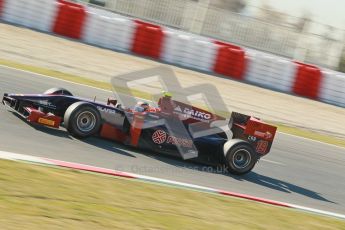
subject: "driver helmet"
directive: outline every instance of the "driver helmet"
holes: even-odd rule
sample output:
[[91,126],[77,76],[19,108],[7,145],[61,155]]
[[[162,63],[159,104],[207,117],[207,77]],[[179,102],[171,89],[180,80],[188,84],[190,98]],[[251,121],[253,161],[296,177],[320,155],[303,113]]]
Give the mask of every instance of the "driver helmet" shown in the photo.
[[135,107],[135,111],[140,112],[144,112],[148,110],[149,110],[150,106],[149,107],[149,103],[140,101],[138,102],[137,103]]

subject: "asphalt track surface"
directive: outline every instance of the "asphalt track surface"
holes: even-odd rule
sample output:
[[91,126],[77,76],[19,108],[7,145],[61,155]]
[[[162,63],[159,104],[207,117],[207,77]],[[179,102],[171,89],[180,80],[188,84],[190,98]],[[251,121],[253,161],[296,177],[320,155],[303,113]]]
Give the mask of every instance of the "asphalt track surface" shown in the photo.
[[[203,165],[199,165],[172,158],[128,148],[113,142],[96,138],[89,138],[85,140],[78,140],[72,137],[62,128],[58,130],[43,127],[31,126],[9,111],[4,106],[0,106],[0,150],[79,163],[151,176],[220,189],[296,204],[338,213],[345,214],[345,149],[330,145],[280,133],[277,136],[271,152],[257,164],[252,172],[244,176],[235,176],[213,171]],[[97,100],[101,101],[112,96],[111,92],[33,74],[0,66],[0,93],[40,93],[51,87],[63,87],[82,97],[92,98],[97,95]]]

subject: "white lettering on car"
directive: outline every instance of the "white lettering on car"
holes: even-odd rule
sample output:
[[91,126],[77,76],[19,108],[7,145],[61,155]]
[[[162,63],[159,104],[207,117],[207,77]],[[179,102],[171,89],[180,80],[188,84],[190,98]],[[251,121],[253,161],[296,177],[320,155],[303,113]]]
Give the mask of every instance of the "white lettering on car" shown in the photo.
[[185,114],[187,114],[196,119],[200,119],[207,120],[211,119],[211,114],[195,110],[187,108],[185,108],[184,111]]
[[97,109],[102,112],[113,114],[116,114],[116,111],[112,109],[107,108],[105,107],[97,106]]

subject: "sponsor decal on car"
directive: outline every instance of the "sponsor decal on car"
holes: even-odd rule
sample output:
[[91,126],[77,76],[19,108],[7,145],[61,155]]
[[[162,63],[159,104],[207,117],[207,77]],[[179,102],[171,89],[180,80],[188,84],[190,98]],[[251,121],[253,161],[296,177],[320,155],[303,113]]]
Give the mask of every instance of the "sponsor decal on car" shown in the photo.
[[39,118],[38,121],[38,123],[50,126],[54,126],[55,125],[55,121],[43,118]]
[[268,146],[269,143],[266,141],[261,140],[257,142],[256,151],[257,152],[261,154],[262,154],[266,153]]
[[187,107],[183,109],[182,110],[180,106],[176,106],[174,109],[174,112],[177,114],[181,114],[183,115],[185,119],[192,118],[196,120],[207,122],[212,118],[212,115],[210,113],[201,111],[194,109],[189,108]]
[[116,111],[112,109],[104,107],[98,106],[97,107],[97,108],[99,111],[111,114],[116,114]]
[[192,140],[188,139],[175,137],[173,136],[169,136],[167,139],[166,143],[170,144],[177,145],[189,148],[192,148],[193,144]]
[[254,136],[248,136],[248,140],[254,142],[255,142],[257,138]]
[[152,141],[156,144],[161,144],[165,143],[169,144],[176,145],[188,148],[192,148],[193,146],[193,141],[189,139],[177,137],[176,136],[168,135],[165,131],[161,130],[156,130],[152,135]]
[[56,109],[56,106],[52,104],[52,103],[47,100],[42,100],[40,101],[37,102],[39,103],[35,102],[34,103],[35,105],[40,106],[41,106],[54,109],[55,107]]
[[178,107],[175,107],[174,111],[181,112],[182,114],[182,110],[180,106],[176,106]]
[[167,139],[167,135],[165,131],[161,130],[157,130],[153,133],[152,138],[153,142],[157,144],[163,144],[166,140]]
[[270,132],[266,131],[268,132],[264,132],[256,131],[254,133],[255,136],[260,137],[266,139],[271,139],[273,136]]
[[193,118],[197,118],[207,120],[211,119],[211,114],[199,111],[193,109],[185,108],[184,111],[185,114],[190,114]]

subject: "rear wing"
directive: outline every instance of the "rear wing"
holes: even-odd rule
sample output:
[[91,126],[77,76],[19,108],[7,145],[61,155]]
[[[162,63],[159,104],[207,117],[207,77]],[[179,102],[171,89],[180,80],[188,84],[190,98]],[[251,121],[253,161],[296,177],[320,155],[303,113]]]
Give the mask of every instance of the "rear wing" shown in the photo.
[[277,129],[277,127],[268,124],[264,122],[257,118],[243,114],[235,112],[233,112],[231,116],[230,123],[232,122],[232,127],[231,129],[234,135],[233,138],[237,138],[248,141],[254,148],[257,153],[261,155],[265,155],[270,151]]

